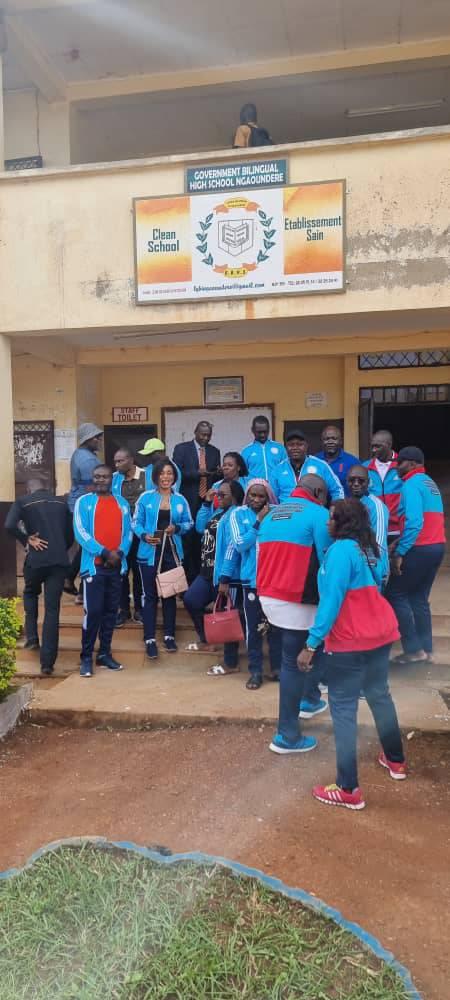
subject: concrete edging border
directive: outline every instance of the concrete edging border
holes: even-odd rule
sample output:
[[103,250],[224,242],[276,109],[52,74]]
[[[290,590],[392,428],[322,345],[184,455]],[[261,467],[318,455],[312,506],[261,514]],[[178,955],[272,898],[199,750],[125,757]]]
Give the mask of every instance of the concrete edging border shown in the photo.
[[33,853],[23,866],[0,872],[0,880],[4,880],[18,875],[30,868],[39,858],[64,846],[79,846],[90,844],[105,848],[116,848],[136,853],[152,861],[168,865],[183,861],[192,861],[198,863],[216,864],[242,875],[256,879],[268,887],[292,899],[298,900],[308,907],[330,919],[359,939],[375,956],[383,961],[395,971],[403,982],[410,1000],[424,1000],[414,985],[409,970],[397,961],[392,953],[384,948],[376,938],[355,923],[344,918],[339,911],[303,890],[288,886],[279,879],[265,874],[261,871],[227,859],[198,852],[191,852],[176,854],[167,854],[126,841],[113,841],[97,836],[87,836],[61,839],[44,846]]

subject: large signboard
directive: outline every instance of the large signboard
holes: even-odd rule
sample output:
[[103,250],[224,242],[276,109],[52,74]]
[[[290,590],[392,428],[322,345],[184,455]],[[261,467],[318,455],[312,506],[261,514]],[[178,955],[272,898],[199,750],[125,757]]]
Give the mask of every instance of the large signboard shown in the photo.
[[345,288],[344,263],[344,181],[309,183],[255,192],[242,190],[229,195],[212,194],[134,199],[137,304],[288,294],[343,292]]
[[186,175],[185,189],[187,193],[199,193],[209,191],[219,192],[239,189],[260,188],[285,185],[288,181],[288,167],[286,159],[275,159],[277,160],[248,161],[241,163],[232,162],[221,165],[209,165],[198,166],[186,169]]

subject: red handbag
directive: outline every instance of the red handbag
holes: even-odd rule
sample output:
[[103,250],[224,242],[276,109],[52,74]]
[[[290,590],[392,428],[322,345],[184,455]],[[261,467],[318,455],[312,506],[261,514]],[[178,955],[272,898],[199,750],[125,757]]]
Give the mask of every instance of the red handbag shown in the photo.
[[238,610],[233,607],[230,596],[227,597],[225,606],[221,611],[222,598],[224,595],[219,594],[217,598],[212,612],[204,615],[204,625],[205,637],[208,644],[217,645],[232,642],[238,642],[244,639],[244,635]]

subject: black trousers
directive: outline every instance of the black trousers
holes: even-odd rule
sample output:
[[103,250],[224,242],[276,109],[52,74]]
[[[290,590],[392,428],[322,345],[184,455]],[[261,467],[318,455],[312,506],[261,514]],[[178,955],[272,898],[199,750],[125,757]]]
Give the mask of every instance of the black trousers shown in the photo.
[[99,654],[110,654],[112,638],[120,602],[121,586],[121,577],[119,569],[112,569],[102,566],[97,566],[95,576],[83,577],[82,582],[83,602],[85,614],[82,629],[82,639],[81,658],[91,660],[97,636],[99,636]]
[[27,640],[38,640],[38,602],[43,586],[44,590],[44,604],[45,608],[40,656],[42,668],[52,669],[56,660],[58,651],[60,606],[61,596],[67,569],[60,566],[34,568],[30,567],[26,560],[24,564],[24,578],[25,584],[23,598],[25,614],[25,631]]
[[120,603],[120,608],[126,614],[130,614],[130,573],[132,573],[133,580],[132,585],[134,605],[134,612],[142,612],[142,583],[137,556],[139,544],[139,539],[134,534],[130,550],[127,557],[127,564],[128,568],[126,573],[122,575],[122,581]]

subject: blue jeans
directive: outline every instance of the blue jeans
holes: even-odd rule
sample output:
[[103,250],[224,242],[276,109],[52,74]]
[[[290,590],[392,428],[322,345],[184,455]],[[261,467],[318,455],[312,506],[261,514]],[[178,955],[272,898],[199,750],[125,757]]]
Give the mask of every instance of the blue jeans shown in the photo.
[[387,758],[393,762],[404,762],[402,742],[395,708],[388,686],[390,644],[369,651],[337,653],[328,654],[329,666],[328,678],[329,702],[333,724],[336,748],[337,773],[336,782],[340,787],[352,790],[358,786],[357,759],[357,715],[360,692],[362,690],[372,713],[383,750]]
[[119,570],[97,565],[95,575],[82,577],[83,599],[85,615],[82,628],[82,644],[81,657],[88,660],[92,658],[95,642],[99,634],[99,654],[110,654],[112,638],[119,606],[122,580]]
[[442,543],[433,545],[413,546],[403,558],[401,575],[390,577],[385,593],[397,617],[404,653],[411,654],[423,650],[427,653],[432,653],[432,625],[429,596],[436,575],[443,558],[445,547]]
[[296,742],[300,737],[299,708],[300,703],[305,693],[305,688],[307,681],[312,687],[319,682],[321,671],[321,656],[314,655],[312,670],[307,674],[299,670],[297,666],[297,655],[304,648],[308,635],[308,630],[294,630],[281,628],[281,668],[280,679],[278,732],[290,743]]
[[[248,654],[248,668],[251,673],[262,675],[263,669],[263,635],[258,627],[264,622],[265,617],[255,588],[243,587],[243,605],[244,611],[246,639]],[[279,674],[281,663],[281,634],[279,629],[271,625],[267,634],[270,666],[272,673]]]
[[[213,581],[199,574],[193,581],[188,589],[183,596],[184,604],[192,620],[199,639],[202,643],[206,642],[204,628],[204,614],[207,607],[216,600],[218,589],[213,583]],[[234,642],[224,644],[224,665],[230,669],[234,669],[238,664],[238,657],[239,643]]]

